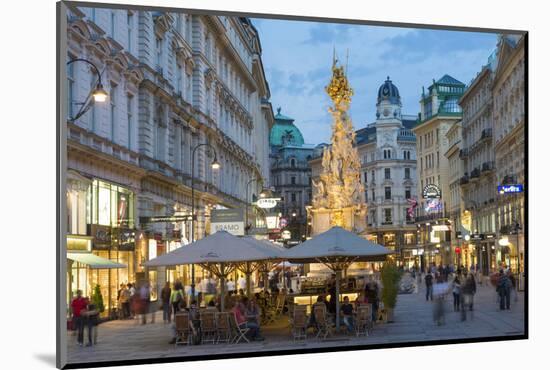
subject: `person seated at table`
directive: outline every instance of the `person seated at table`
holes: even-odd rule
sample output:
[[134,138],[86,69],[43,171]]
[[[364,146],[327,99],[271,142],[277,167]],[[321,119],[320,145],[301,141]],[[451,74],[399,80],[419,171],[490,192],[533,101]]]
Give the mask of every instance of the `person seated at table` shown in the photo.
[[343,317],[343,322],[347,328],[350,333],[353,332],[354,327],[353,308],[352,304],[350,303],[348,295],[344,297],[344,302],[341,307],[341,313]]
[[[200,327],[199,312],[196,300],[193,300],[188,308],[184,308],[189,314],[189,325],[193,335],[194,343],[199,343],[198,328]],[[175,316],[174,321],[171,325],[170,328],[172,334],[172,338],[169,344],[173,344],[176,343],[177,338],[176,323]]]
[[314,303],[311,309],[311,312],[308,323],[308,327],[314,327],[317,325],[314,313],[315,311],[315,307],[321,305],[325,305],[326,310],[328,310],[328,301],[326,301],[326,296],[322,295],[318,295],[316,303]]
[[249,329],[249,336],[252,340],[256,340],[260,341],[264,339],[260,335],[259,329],[259,325],[256,323],[251,321],[247,321],[246,314],[246,308],[248,304],[248,298],[243,296],[242,300],[235,305],[232,310],[234,312],[236,319],[238,327],[245,327]]
[[246,313],[247,319],[247,321],[254,322],[260,326],[260,322],[261,310],[255,299],[251,299],[248,304],[247,307]]

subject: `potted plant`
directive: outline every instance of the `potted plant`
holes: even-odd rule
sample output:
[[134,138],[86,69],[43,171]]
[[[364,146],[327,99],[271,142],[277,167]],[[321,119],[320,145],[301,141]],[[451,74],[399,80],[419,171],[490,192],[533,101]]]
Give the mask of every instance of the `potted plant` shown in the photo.
[[401,276],[401,273],[396,265],[394,261],[388,260],[383,265],[380,272],[382,284],[383,286],[381,295],[381,299],[384,305],[384,308],[386,312],[387,322],[393,322],[393,311],[395,307],[397,299],[397,295],[399,290],[399,284]]
[[102,293],[101,292],[100,286],[98,283],[94,288],[91,299],[91,302],[96,308],[100,313],[103,313],[105,309],[103,301]]

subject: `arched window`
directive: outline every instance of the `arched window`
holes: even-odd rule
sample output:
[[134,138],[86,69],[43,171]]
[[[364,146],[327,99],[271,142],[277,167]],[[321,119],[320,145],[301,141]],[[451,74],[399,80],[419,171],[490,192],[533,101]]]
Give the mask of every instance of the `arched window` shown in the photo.
[[296,162],[294,158],[292,158],[291,157],[290,162],[291,167],[295,167],[296,166]]

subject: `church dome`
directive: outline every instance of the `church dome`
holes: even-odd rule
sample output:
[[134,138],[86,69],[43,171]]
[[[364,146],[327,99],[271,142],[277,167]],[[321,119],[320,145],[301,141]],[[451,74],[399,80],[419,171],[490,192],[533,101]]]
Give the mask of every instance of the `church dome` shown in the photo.
[[384,100],[389,100],[393,104],[400,104],[401,102],[398,88],[394,85],[388,76],[386,81],[380,87],[378,91],[378,100],[377,98],[378,103]]
[[272,128],[270,134],[270,146],[302,146],[304,142],[303,136],[298,127],[294,125],[294,119],[285,115],[281,114],[281,108],[278,108],[275,117],[275,123]]

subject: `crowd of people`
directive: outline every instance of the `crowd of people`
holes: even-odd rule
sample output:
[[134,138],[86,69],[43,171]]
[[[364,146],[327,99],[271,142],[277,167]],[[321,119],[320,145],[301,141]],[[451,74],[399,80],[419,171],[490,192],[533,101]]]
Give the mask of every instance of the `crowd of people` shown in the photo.
[[[460,312],[462,321],[467,320],[467,312],[471,312],[471,317],[473,317],[474,305],[474,299],[477,289],[477,285],[484,281],[480,278],[476,278],[476,267],[472,265],[469,270],[462,265],[455,270],[454,266],[441,266],[437,267],[433,263],[426,271],[424,275],[425,293],[426,301],[434,301],[434,321],[439,325],[444,324],[445,304],[445,297],[452,292],[453,300],[453,311]],[[500,310],[510,310],[510,301],[512,293],[516,294],[515,289],[516,284],[515,277],[509,269],[502,268],[496,273],[491,276],[491,281],[496,290]]]

